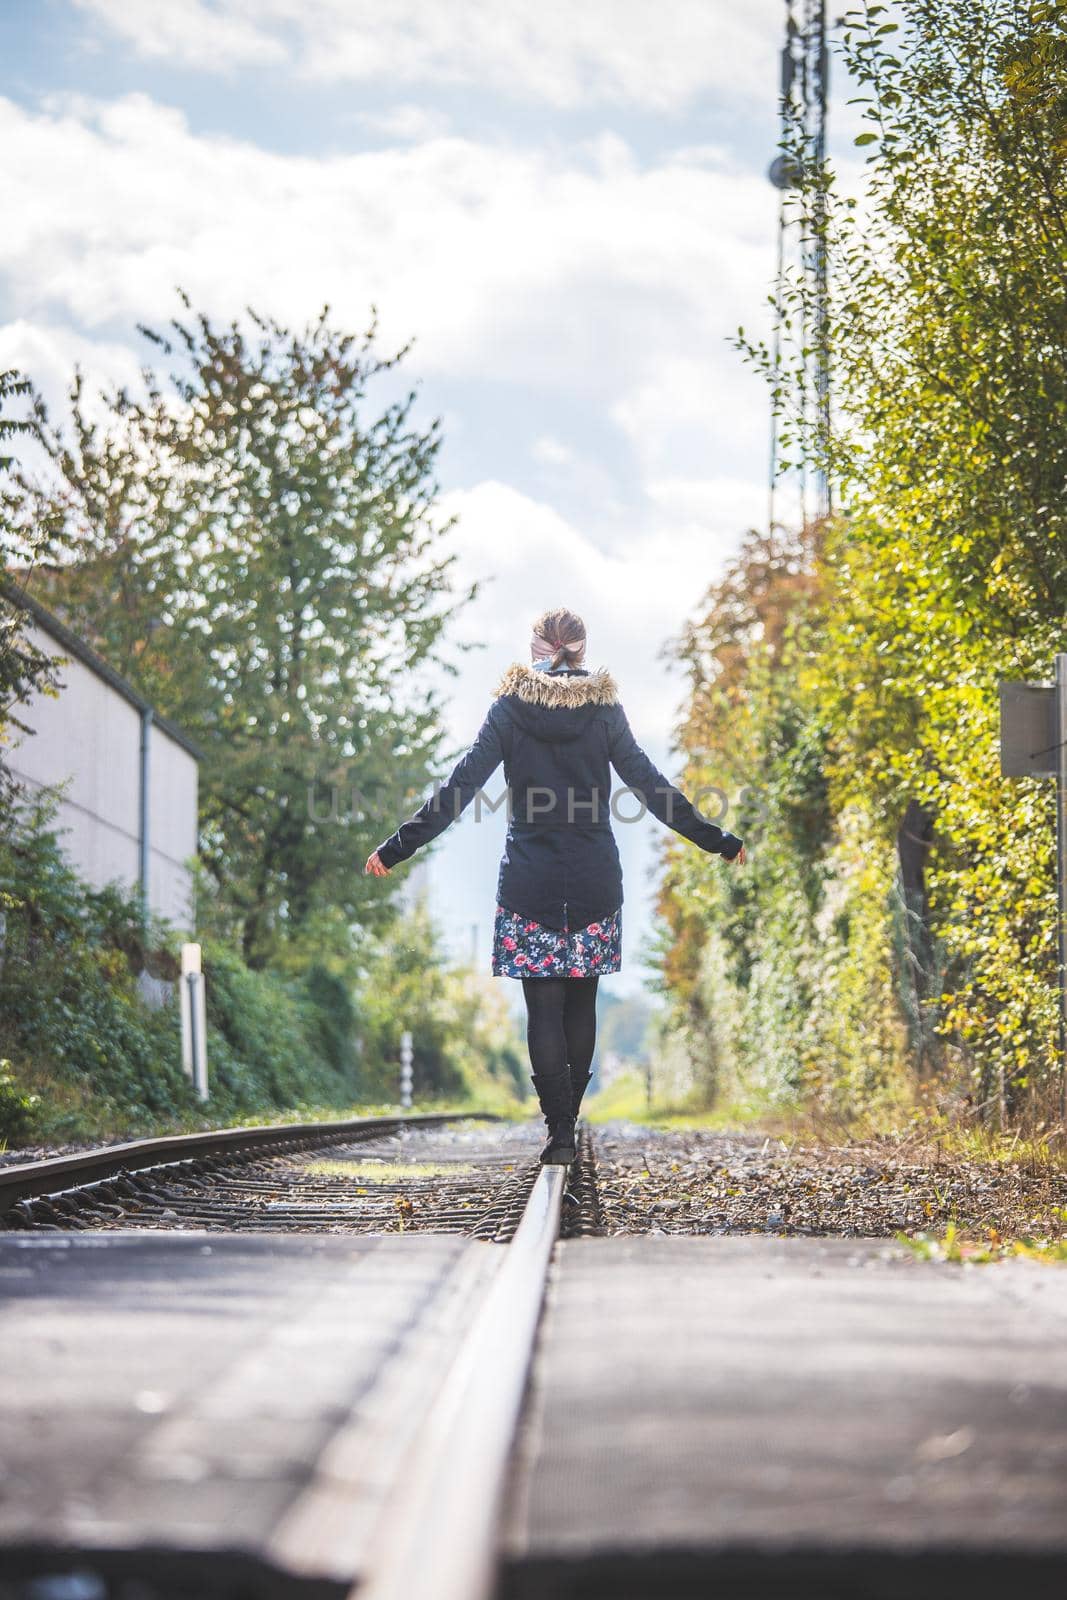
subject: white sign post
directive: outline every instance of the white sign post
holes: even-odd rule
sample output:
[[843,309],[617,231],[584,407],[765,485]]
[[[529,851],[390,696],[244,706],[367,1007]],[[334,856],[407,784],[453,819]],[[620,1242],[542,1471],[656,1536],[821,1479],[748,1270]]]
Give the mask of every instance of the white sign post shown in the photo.
[[406,1030],[401,1034],[400,1051],[401,1068],[400,1074],[401,1106],[406,1109],[412,1106],[412,1034]]
[[1057,941],[1060,1011],[1060,1118],[1067,1118],[1067,653],[1055,656],[1055,681],[1052,686],[1002,682],[1000,686],[1001,773],[1006,776],[1054,776],[1057,782],[1056,803],[1057,848]]
[[186,943],[182,945],[180,998],[181,1008],[182,1059],[184,1072],[190,1078],[201,1101],[208,1100],[208,1084],[205,989],[201,963],[201,945],[194,943]]

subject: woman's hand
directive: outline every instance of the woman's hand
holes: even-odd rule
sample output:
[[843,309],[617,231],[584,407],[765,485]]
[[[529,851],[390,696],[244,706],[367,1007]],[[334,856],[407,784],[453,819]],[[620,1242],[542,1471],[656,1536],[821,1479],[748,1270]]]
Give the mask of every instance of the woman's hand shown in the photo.
[[746,852],[743,844],[738,853],[732,858],[728,858],[728,864],[733,865],[744,865],[746,858]]
[[370,874],[376,876],[383,876],[388,875],[391,870],[383,864],[376,849],[369,857],[365,865],[365,875]]

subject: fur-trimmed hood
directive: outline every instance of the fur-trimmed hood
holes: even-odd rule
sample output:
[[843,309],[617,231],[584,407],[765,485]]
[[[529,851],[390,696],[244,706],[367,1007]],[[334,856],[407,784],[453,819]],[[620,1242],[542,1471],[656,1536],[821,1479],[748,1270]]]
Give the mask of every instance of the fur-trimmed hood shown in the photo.
[[567,672],[538,669],[516,660],[507,668],[496,688],[496,695],[516,724],[529,735],[552,744],[567,744],[582,737],[605,708],[618,704],[619,697],[615,681],[604,668],[596,671],[574,670]]
[[618,687],[612,675],[602,667],[595,671],[563,673],[534,668],[520,661],[515,661],[507,668],[493,694],[497,696],[513,695],[532,705],[573,709],[589,704],[602,706],[619,703]]

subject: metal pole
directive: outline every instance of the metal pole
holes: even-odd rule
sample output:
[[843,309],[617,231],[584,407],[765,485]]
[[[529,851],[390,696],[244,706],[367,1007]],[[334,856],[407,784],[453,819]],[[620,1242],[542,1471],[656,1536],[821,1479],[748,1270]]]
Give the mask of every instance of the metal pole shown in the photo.
[[413,1041],[411,1032],[406,1030],[401,1035],[400,1052],[401,1064],[400,1083],[401,1089],[400,1102],[403,1108],[410,1108],[412,1101],[412,1079]]
[[187,1072],[200,1099],[206,1101],[209,1095],[206,1026],[206,993],[202,973],[200,945],[192,941],[182,945],[182,993],[186,1000],[182,1007],[182,1053],[183,1069]]
[[1054,738],[1056,753],[1058,967],[1060,1010],[1059,1022],[1060,1062],[1060,1120],[1067,1120],[1067,652],[1055,657],[1055,701]]
[[149,923],[150,816],[150,743],[153,712],[152,707],[144,707],[141,713],[139,820],[139,892],[142,927],[147,934]]
[[197,1008],[196,1013],[196,1024],[198,1031],[198,1046],[199,1076],[198,1092],[201,1100],[207,1101],[209,1097],[206,1027],[206,987],[202,971],[198,976],[196,991]]
[[199,1094],[200,1088],[200,1074],[197,993],[196,987],[198,975],[194,970],[185,974],[189,1000],[191,1064],[193,1084]]

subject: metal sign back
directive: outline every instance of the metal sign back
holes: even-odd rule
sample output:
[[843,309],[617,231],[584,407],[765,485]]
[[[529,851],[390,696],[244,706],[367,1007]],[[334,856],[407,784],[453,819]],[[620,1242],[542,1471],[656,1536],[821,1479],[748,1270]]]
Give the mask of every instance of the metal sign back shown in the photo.
[[999,686],[1000,714],[1000,769],[1003,776],[1055,776],[1057,771],[1056,692],[1055,687],[1017,682],[1000,681]]

